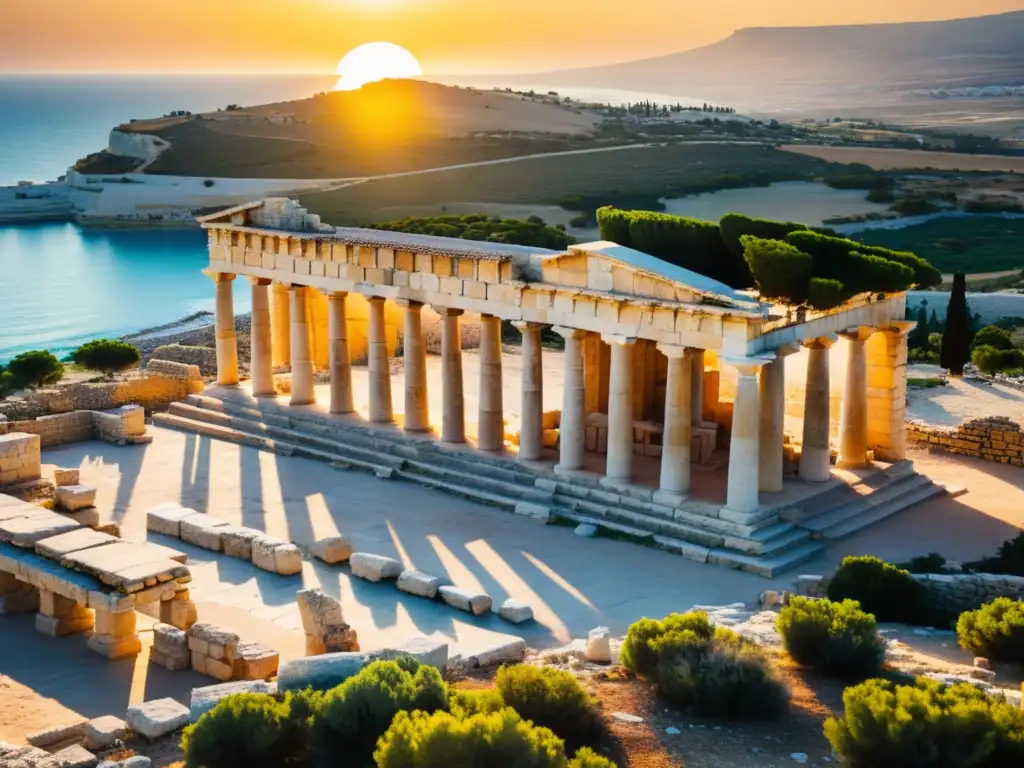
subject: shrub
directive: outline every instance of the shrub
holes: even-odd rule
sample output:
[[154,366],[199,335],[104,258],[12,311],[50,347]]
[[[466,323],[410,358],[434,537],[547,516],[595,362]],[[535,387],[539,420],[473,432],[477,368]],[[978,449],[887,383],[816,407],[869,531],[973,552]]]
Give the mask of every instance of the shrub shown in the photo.
[[[942,279],[941,273],[925,260],[909,252],[902,252],[880,247],[870,246],[851,240],[810,231],[793,231],[785,237],[787,242],[813,257],[813,276],[838,280],[843,283],[860,286],[862,264],[850,256],[855,252],[865,256],[873,256],[908,267],[914,272],[912,282],[920,287],[925,287],[939,284]],[[884,287],[858,287],[858,290],[881,291]]]
[[592,749],[585,747],[581,747],[576,753],[574,757],[568,764],[568,768],[615,768],[615,764],[608,759],[595,753]]
[[1024,759],[1024,713],[1004,701],[987,695],[968,683],[945,687],[937,681],[919,677],[913,685],[897,685],[891,681],[876,679],[846,689],[843,695],[844,713],[841,718],[830,718],[825,725],[825,734],[843,764],[856,768],[880,768],[887,766],[906,768],[998,768],[1021,764]]
[[971,354],[971,362],[985,374],[990,375],[1004,371],[1016,369],[1024,366],[1024,352],[1016,349],[999,349],[985,344],[974,348]]
[[812,261],[810,256],[784,241],[758,238],[750,235],[744,235],[740,238],[743,249],[743,255],[753,275],[762,296],[769,299],[781,300],[794,305],[802,304],[807,298],[807,288],[811,273]]
[[1016,601],[1006,597],[1000,597],[976,610],[964,612],[958,619],[956,630],[959,644],[963,648],[975,654],[998,660],[1013,662],[1024,666],[1024,601]]
[[89,342],[77,348],[71,355],[72,361],[89,369],[103,372],[108,376],[137,364],[141,358],[140,350],[133,345],[117,340],[102,339]]
[[989,325],[982,328],[975,333],[971,343],[972,348],[987,345],[999,350],[1005,350],[1014,348],[1011,335],[1006,329],[993,325]]
[[609,241],[632,248],[632,241],[630,237],[630,216],[629,212],[610,206],[605,206],[597,209],[596,215],[598,223],[600,236],[603,240]]
[[457,717],[463,718],[482,713],[487,714],[499,711],[506,706],[497,691],[491,689],[469,690],[461,690],[449,689],[448,704],[448,710]]
[[239,693],[227,697],[183,731],[181,747],[185,754],[185,768],[275,768],[279,766],[300,764],[306,750],[312,699],[306,694],[278,697],[267,694]]
[[661,620],[642,618],[629,627],[620,652],[622,664],[628,669],[642,676],[652,679],[656,678],[659,664],[663,658],[676,655],[682,655],[697,659],[710,645],[715,633],[705,612],[694,611],[683,614],[673,613]]
[[849,291],[854,294],[864,292],[880,292],[893,293],[907,290],[914,282],[914,272],[910,267],[875,255],[853,251],[849,253],[850,265],[850,273],[844,284]]
[[877,621],[888,621],[916,623],[924,618],[923,588],[904,570],[871,556],[847,556],[843,560],[829,583],[827,595],[831,601],[856,600],[863,610],[874,615]]
[[64,365],[51,353],[44,350],[34,350],[19,354],[6,365],[6,372],[10,373],[14,383],[14,387],[29,387],[36,388],[43,385],[56,383],[64,375]]
[[797,662],[820,671],[853,678],[863,678],[879,672],[884,660],[885,644],[878,634],[874,616],[862,611],[858,603],[852,600],[837,602],[795,596],[779,613],[777,624],[786,651]]
[[790,232],[807,229],[805,225],[792,222],[780,222],[750,217],[735,213],[728,213],[719,220],[720,233],[723,241],[734,257],[740,259],[745,258],[745,249],[741,239],[745,236],[752,236],[759,239],[778,240],[783,240]]
[[447,690],[439,672],[432,667],[419,665],[415,660],[406,657],[393,661],[375,662],[324,695],[312,732],[312,752],[315,765],[334,766],[340,753],[350,755],[356,761],[369,757],[378,739],[388,728],[396,714],[402,710],[421,710],[427,713],[445,709],[448,699]]
[[814,309],[824,311],[840,305],[848,299],[850,295],[841,281],[831,279],[814,277],[809,280],[807,289],[808,303]]
[[[946,573],[946,559],[938,553],[930,553],[923,556],[917,556],[906,562],[897,564],[897,567],[906,570],[911,573],[926,574],[924,573],[937,574],[942,574]],[[940,386],[940,384],[931,384],[932,379],[926,379],[922,381],[930,382],[921,386],[928,388],[932,386]]]
[[523,720],[510,707],[495,713],[480,714],[464,719],[457,718],[448,713],[399,712],[390,726],[380,739],[374,755],[378,768],[460,768],[464,766],[514,766],[518,768],[568,768],[563,743],[548,729],[534,726]]
[[541,668],[529,665],[517,665],[498,669],[495,687],[504,704],[513,708],[520,716],[536,725],[548,728],[571,745],[580,745],[591,739],[598,729],[599,722],[595,705],[591,697],[571,672],[550,668]]
[[965,563],[964,567],[970,571],[1011,575],[1024,576],[1024,531],[1011,539],[1006,541],[1002,544],[994,557],[983,558],[982,560]]

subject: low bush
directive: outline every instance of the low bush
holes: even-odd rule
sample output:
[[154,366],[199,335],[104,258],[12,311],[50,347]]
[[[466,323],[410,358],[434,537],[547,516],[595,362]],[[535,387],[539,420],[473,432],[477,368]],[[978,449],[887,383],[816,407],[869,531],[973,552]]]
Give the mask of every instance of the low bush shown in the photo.
[[715,633],[705,612],[694,611],[683,614],[673,613],[661,620],[642,618],[629,627],[621,649],[621,661],[624,666],[642,676],[653,679],[657,676],[658,667],[663,658],[679,655],[686,655],[691,652],[697,654],[694,659],[699,661],[699,655],[709,647]]
[[878,673],[882,667],[885,651],[885,644],[878,634],[874,616],[864,612],[855,600],[836,602],[796,596],[778,613],[777,626],[787,652],[797,662],[823,672],[851,678],[864,678]]
[[844,715],[825,722],[825,734],[843,765],[858,768],[998,768],[1024,764],[1024,712],[967,684],[945,687],[937,681],[920,677],[913,685],[898,685],[890,681],[875,679],[846,689],[843,695]]
[[964,564],[965,570],[977,572],[1009,575],[1024,576],[1024,532],[1018,534],[1012,539],[1006,541],[1001,545],[995,556],[969,562]]
[[974,347],[971,353],[971,362],[984,373],[990,375],[1000,372],[1024,367],[1024,352],[1017,349],[1001,349],[986,344]]
[[582,750],[572,762],[567,759],[563,743],[553,732],[525,721],[512,709],[506,708],[498,712],[458,718],[448,713],[399,712],[380,740],[374,755],[378,768],[461,768],[465,766],[488,766],[518,768],[615,768],[612,763],[589,750]]
[[1000,350],[1005,350],[1014,348],[1012,337],[1009,331],[996,325],[988,325],[978,330],[975,334],[971,342],[972,348],[987,345]]
[[572,746],[579,746],[592,739],[599,729],[599,721],[595,702],[572,673],[567,671],[521,664],[499,669],[496,680],[495,689],[505,705],[513,708],[520,716],[536,725],[548,728]]
[[1024,601],[1016,601],[1006,597],[1000,597],[974,611],[967,611],[960,615],[956,628],[958,641],[961,647],[975,654],[997,660],[1013,662],[1024,666]]
[[5,372],[10,374],[10,387],[14,389],[24,387],[37,388],[41,386],[55,383],[63,377],[65,369],[63,364],[50,352],[43,350],[33,350],[16,355],[6,366]]
[[420,665],[412,658],[404,657],[396,660],[375,662],[324,695],[312,728],[312,757],[315,765],[327,767],[336,765],[339,753],[347,755],[357,764],[371,755],[378,740],[388,728],[396,714],[403,710],[421,710],[428,713],[446,709],[448,702],[447,688],[436,668]]
[[840,305],[847,300],[850,296],[842,282],[832,279],[814,277],[809,280],[807,292],[809,306],[816,310],[824,311]]
[[457,690],[450,687],[448,697],[448,710],[457,717],[467,717],[478,714],[487,714],[499,711],[506,706],[497,691],[490,689],[468,690]]
[[765,239],[743,234],[740,239],[743,250],[743,256],[753,275],[760,293],[764,298],[782,300],[789,304],[798,305],[806,301],[807,285],[811,275],[812,263],[811,257],[788,243],[779,240]]
[[87,343],[77,348],[71,355],[72,361],[89,369],[99,371],[109,376],[126,369],[138,363],[141,358],[140,350],[132,345],[118,340],[104,339],[99,339]]
[[265,694],[241,693],[227,697],[183,731],[181,744],[187,768],[273,768],[290,765],[301,765],[307,752],[310,719],[315,708],[315,696],[308,693],[280,696]]
[[[897,567],[906,570],[911,573],[926,574],[943,574],[947,572],[946,563],[946,559],[938,553],[930,553],[923,556],[917,556],[906,562],[897,564]],[[939,383],[933,386],[940,386]]]
[[827,596],[831,601],[856,600],[863,610],[874,615],[877,621],[917,623],[925,619],[923,588],[910,576],[908,571],[898,568],[875,557],[865,556],[859,557],[847,556],[828,584]]

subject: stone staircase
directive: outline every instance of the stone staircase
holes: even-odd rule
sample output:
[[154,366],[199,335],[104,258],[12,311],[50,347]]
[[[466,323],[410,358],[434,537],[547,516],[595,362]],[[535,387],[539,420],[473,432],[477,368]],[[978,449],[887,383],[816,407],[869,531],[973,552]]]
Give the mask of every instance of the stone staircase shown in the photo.
[[909,462],[899,463],[852,486],[836,481],[832,489],[813,497],[813,504],[765,510],[751,523],[743,524],[720,518],[720,505],[690,499],[681,509],[655,503],[650,489],[635,487],[612,490],[588,475],[560,476],[550,471],[405,435],[401,432],[332,419],[313,413],[297,412],[272,402],[247,401],[192,395],[152,418],[156,424],[281,454],[324,461],[336,467],[362,469],[385,478],[398,478],[527,516],[566,525],[592,524],[604,535],[656,547],[696,561],[716,564],[772,577],[822,552],[825,540],[838,538],[944,490],[915,474]]

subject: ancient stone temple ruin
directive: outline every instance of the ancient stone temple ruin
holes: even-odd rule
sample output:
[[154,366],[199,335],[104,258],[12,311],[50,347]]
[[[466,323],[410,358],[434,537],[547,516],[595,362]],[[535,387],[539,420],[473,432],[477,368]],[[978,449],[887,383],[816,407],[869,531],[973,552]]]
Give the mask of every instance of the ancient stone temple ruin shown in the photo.
[[[638,251],[606,241],[574,245],[563,251],[326,225],[289,199],[266,199],[201,217],[209,237],[209,275],[215,284],[218,385],[209,393],[254,408],[304,419],[337,425],[339,440],[373,431],[381,445],[404,440],[442,458],[513,469],[516,482],[529,486],[524,509],[616,527],[693,558],[769,573],[819,550],[813,529],[801,526],[814,495],[863,480],[863,469],[884,470],[903,459],[906,348],[905,295],[862,296],[826,313],[804,313],[763,303],[756,297]],[[233,280],[245,277],[252,286],[251,384],[241,389],[232,300]],[[518,426],[511,426],[503,405],[502,322],[521,333],[522,357]],[[564,339],[564,374],[560,413],[544,412],[544,328]],[[428,317],[441,326],[442,413],[429,413],[424,323]],[[464,381],[460,322],[480,316],[479,381]],[[354,417],[353,361],[365,359],[369,372],[368,411]],[[796,389],[785,386],[786,357],[799,352],[806,361],[806,379]],[[389,360],[400,349],[404,364],[404,391],[393,392]],[[845,369],[834,373],[829,350],[840,337],[846,349]],[[290,393],[277,396],[274,369],[290,366]],[[831,379],[842,379],[837,421],[831,418]],[[477,387],[478,412],[466,413],[464,392]],[[789,440],[784,419],[795,414],[803,425]],[[314,372],[329,373],[329,386],[316,393]],[[475,452],[466,452],[467,431],[475,432]]]

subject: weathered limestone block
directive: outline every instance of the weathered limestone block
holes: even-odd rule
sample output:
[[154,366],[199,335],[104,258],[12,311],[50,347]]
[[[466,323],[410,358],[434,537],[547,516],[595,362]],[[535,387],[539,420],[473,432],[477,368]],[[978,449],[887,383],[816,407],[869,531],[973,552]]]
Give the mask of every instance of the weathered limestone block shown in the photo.
[[93,630],[94,620],[94,612],[80,605],[74,601],[48,590],[40,590],[40,609],[36,616],[35,627],[41,633],[54,637],[61,637]]
[[198,620],[198,613],[195,603],[190,600],[186,592],[183,596],[179,594],[169,600],[162,600],[159,607],[159,617],[161,622],[181,630],[189,630]]
[[245,680],[241,681],[224,683],[192,689],[189,711],[189,721],[194,723],[204,714],[214,708],[220,701],[228,696],[240,693],[254,693],[275,694],[277,690],[277,684],[273,682],[266,682],[262,680]]
[[221,551],[222,543],[220,529],[227,527],[228,523],[213,516],[203,513],[197,513],[180,520],[180,536],[181,540],[212,551]]
[[121,761],[112,761],[106,760],[98,764],[98,768],[151,768],[152,764],[151,758],[140,755],[136,755]]
[[472,654],[467,659],[471,667],[486,667],[508,662],[518,663],[522,661],[526,652],[526,641],[522,638],[509,638],[509,639]]
[[372,660],[388,660],[403,656],[410,656],[416,659],[421,664],[434,667],[443,672],[448,660],[449,648],[447,643],[436,641],[424,635],[417,635],[409,638],[399,645],[393,646],[380,651],[373,652],[369,654]]
[[136,633],[136,615],[133,609],[115,612],[98,607],[95,609],[96,629],[87,642],[89,648],[111,660],[137,655],[141,650],[141,642]]
[[199,514],[194,510],[183,507],[177,503],[169,502],[157,506],[147,511],[147,530],[176,538],[181,538],[180,525],[183,519]]
[[453,607],[475,615],[481,615],[491,610],[492,603],[491,597],[483,593],[475,593],[453,586],[441,586],[438,591],[443,601]]
[[522,623],[533,620],[534,616],[532,607],[520,600],[512,598],[508,598],[502,604],[499,609],[499,615],[504,619],[513,623]]
[[102,749],[112,746],[115,741],[126,739],[127,725],[125,721],[120,718],[110,715],[95,718],[85,723],[84,729],[85,741],[85,746],[90,749]]
[[71,744],[80,742],[86,738],[87,722],[83,720],[79,720],[73,723],[52,727],[25,735],[25,740],[31,745],[38,748],[54,750]]
[[58,561],[65,556],[73,552],[118,542],[118,538],[86,528],[81,528],[41,540],[35,544],[35,551],[39,554],[50,559]]
[[342,535],[317,540],[312,547],[313,555],[324,562],[331,564],[348,561],[353,552],[352,544]]
[[53,768],[60,768],[49,753],[37,747],[31,746],[21,746],[0,742],[0,765],[4,768]]
[[393,558],[367,553],[353,553],[349,560],[352,575],[364,579],[375,582],[383,580],[398,579],[403,569],[401,562]]
[[54,472],[53,482],[56,487],[67,486],[74,486],[79,485],[80,479],[80,469],[68,469],[56,468]]
[[127,710],[126,720],[128,727],[148,739],[153,740],[179,729],[189,722],[189,709],[171,698],[164,698],[147,702],[131,707]]
[[10,432],[6,434],[0,434],[0,486],[13,485],[39,480],[41,476],[41,435],[19,432]]
[[98,763],[96,756],[80,745],[76,744],[65,748],[53,754],[54,761],[62,768],[94,768]]
[[304,632],[308,635],[318,635],[323,634],[328,626],[341,624],[345,623],[341,603],[319,589],[305,589],[296,592],[296,602],[299,610]]
[[399,590],[407,593],[432,599],[436,598],[440,586],[447,585],[448,581],[417,570],[407,569],[402,571],[398,577],[396,586]]
[[60,506],[72,512],[95,506],[96,488],[85,485],[68,485],[55,488],[55,499]]
[[0,541],[6,541],[16,546],[26,548],[33,548],[37,541],[78,529],[80,527],[77,523],[59,514],[40,508],[38,512],[32,512],[30,516],[14,518],[0,521]]
[[172,671],[176,671],[189,668],[191,664],[191,655],[188,645],[188,638],[185,631],[166,624],[157,624],[154,628],[154,641],[150,656],[151,662],[159,664]]
[[361,653],[333,653],[288,661],[281,665],[278,674],[279,691],[300,690],[310,687],[316,690],[328,690],[338,685],[354,675],[370,663],[370,655]]
[[186,632],[189,650],[217,660],[226,659],[233,662],[239,639],[238,635],[232,631],[210,623],[203,622],[194,625]]
[[612,659],[611,646],[610,642],[611,638],[611,634],[608,627],[598,627],[589,631],[587,644],[586,655],[586,660],[596,663],[610,663]]
[[279,667],[279,653],[272,649],[257,642],[251,641],[241,641],[237,644],[235,659],[233,663],[233,679],[246,681],[265,680],[276,675]]
[[39,609],[40,597],[39,588],[17,579],[13,574],[6,572],[0,572],[0,615],[8,615],[28,613],[36,613]]
[[281,575],[292,575],[301,573],[302,567],[302,558],[301,551],[292,543],[264,535],[252,540],[251,545],[251,556],[253,565],[267,571]]
[[224,554],[248,561],[252,560],[252,542],[263,535],[262,531],[242,526],[228,525],[218,529]]

